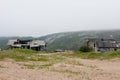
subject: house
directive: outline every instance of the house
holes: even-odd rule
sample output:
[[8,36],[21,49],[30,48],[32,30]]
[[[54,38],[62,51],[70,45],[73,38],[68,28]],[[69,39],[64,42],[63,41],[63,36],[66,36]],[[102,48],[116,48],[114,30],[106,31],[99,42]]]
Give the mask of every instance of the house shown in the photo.
[[41,40],[33,40],[28,44],[30,44],[30,48],[34,50],[45,50],[46,48],[46,42]]
[[23,40],[17,39],[15,40],[9,40],[7,44],[9,46],[10,46],[11,49],[14,48],[29,49],[36,50],[38,51],[47,49],[46,48],[46,42],[42,40]]
[[112,39],[100,39],[92,38],[90,39],[89,37],[87,40],[86,38],[87,46],[91,48],[96,52],[100,52],[111,51],[116,51],[119,47],[119,46],[116,40]]

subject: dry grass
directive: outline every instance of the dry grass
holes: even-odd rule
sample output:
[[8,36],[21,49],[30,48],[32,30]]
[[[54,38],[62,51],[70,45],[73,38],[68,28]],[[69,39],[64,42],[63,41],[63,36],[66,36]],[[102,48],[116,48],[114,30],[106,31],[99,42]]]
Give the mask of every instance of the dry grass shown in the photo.
[[[98,59],[93,57],[92,57],[89,59],[80,59],[89,55],[87,54],[92,55],[92,53],[81,53],[83,54],[71,52],[55,53],[51,53],[37,52],[25,50],[18,50],[14,49],[16,50],[1,51],[0,54],[1,57],[0,58],[1,59],[0,64],[0,73],[3,73],[1,74],[0,75],[0,80],[119,80],[120,78],[120,64],[119,59],[114,59],[114,61],[112,56],[111,60],[100,60],[99,56]],[[100,56],[103,55],[103,54],[96,54],[97,56],[100,55]],[[95,59],[96,60],[91,60],[91,59]],[[106,54],[106,53],[104,54],[105,56]]]

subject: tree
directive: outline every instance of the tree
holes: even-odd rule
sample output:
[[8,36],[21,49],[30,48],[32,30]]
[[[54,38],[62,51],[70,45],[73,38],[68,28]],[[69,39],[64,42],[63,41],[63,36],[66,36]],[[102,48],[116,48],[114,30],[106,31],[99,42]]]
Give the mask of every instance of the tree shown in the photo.
[[93,50],[87,46],[81,46],[79,50],[83,52],[89,52]]

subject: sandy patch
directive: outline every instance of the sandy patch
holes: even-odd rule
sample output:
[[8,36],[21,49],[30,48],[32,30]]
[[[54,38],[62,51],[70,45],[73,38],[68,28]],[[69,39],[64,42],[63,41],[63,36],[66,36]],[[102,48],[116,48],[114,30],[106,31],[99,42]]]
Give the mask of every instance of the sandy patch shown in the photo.
[[29,69],[24,66],[25,63],[28,63],[29,65],[29,62],[17,62],[13,60],[9,59],[2,61],[0,61],[0,80],[120,80],[120,61],[118,60],[111,60],[113,61],[105,60],[102,61],[98,60],[90,60],[75,58],[76,59],[71,59],[69,60],[73,60],[79,63],[79,64],[74,63],[74,62],[69,63],[63,62],[57,63],[53,65],[48,68],[38,69]]

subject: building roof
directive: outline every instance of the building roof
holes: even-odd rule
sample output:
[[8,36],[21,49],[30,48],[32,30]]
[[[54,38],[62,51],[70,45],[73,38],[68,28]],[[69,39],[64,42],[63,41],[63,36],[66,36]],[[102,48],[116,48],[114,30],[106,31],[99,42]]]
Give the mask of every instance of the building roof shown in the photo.
[[44,46],[46,45],[46,42],[42,40],[33,40],[32,42],[31,40],[30,47],[31,47]]
[[116,43],[107,42],[101,41],[97,41],[96,43],[97,47],[102,48],[117,48],[118,47]]
[[21,44],[28,44],[26,43],[33,41],[31,40],[22,40],[18,39],[17,41]]
[[9,40],[7,44],[8,45],[9,45],[13,46],[15,41],[16,42],[17,42],[17,38],[16,40]]
[[101,38],[103,39],[92,38],[88,38],[87,40],[86,38],[87,42],[94,42],[95,43],[97,47],[102,48],[117,48],[119,46],[116,40],[112,39],[105,39]]

